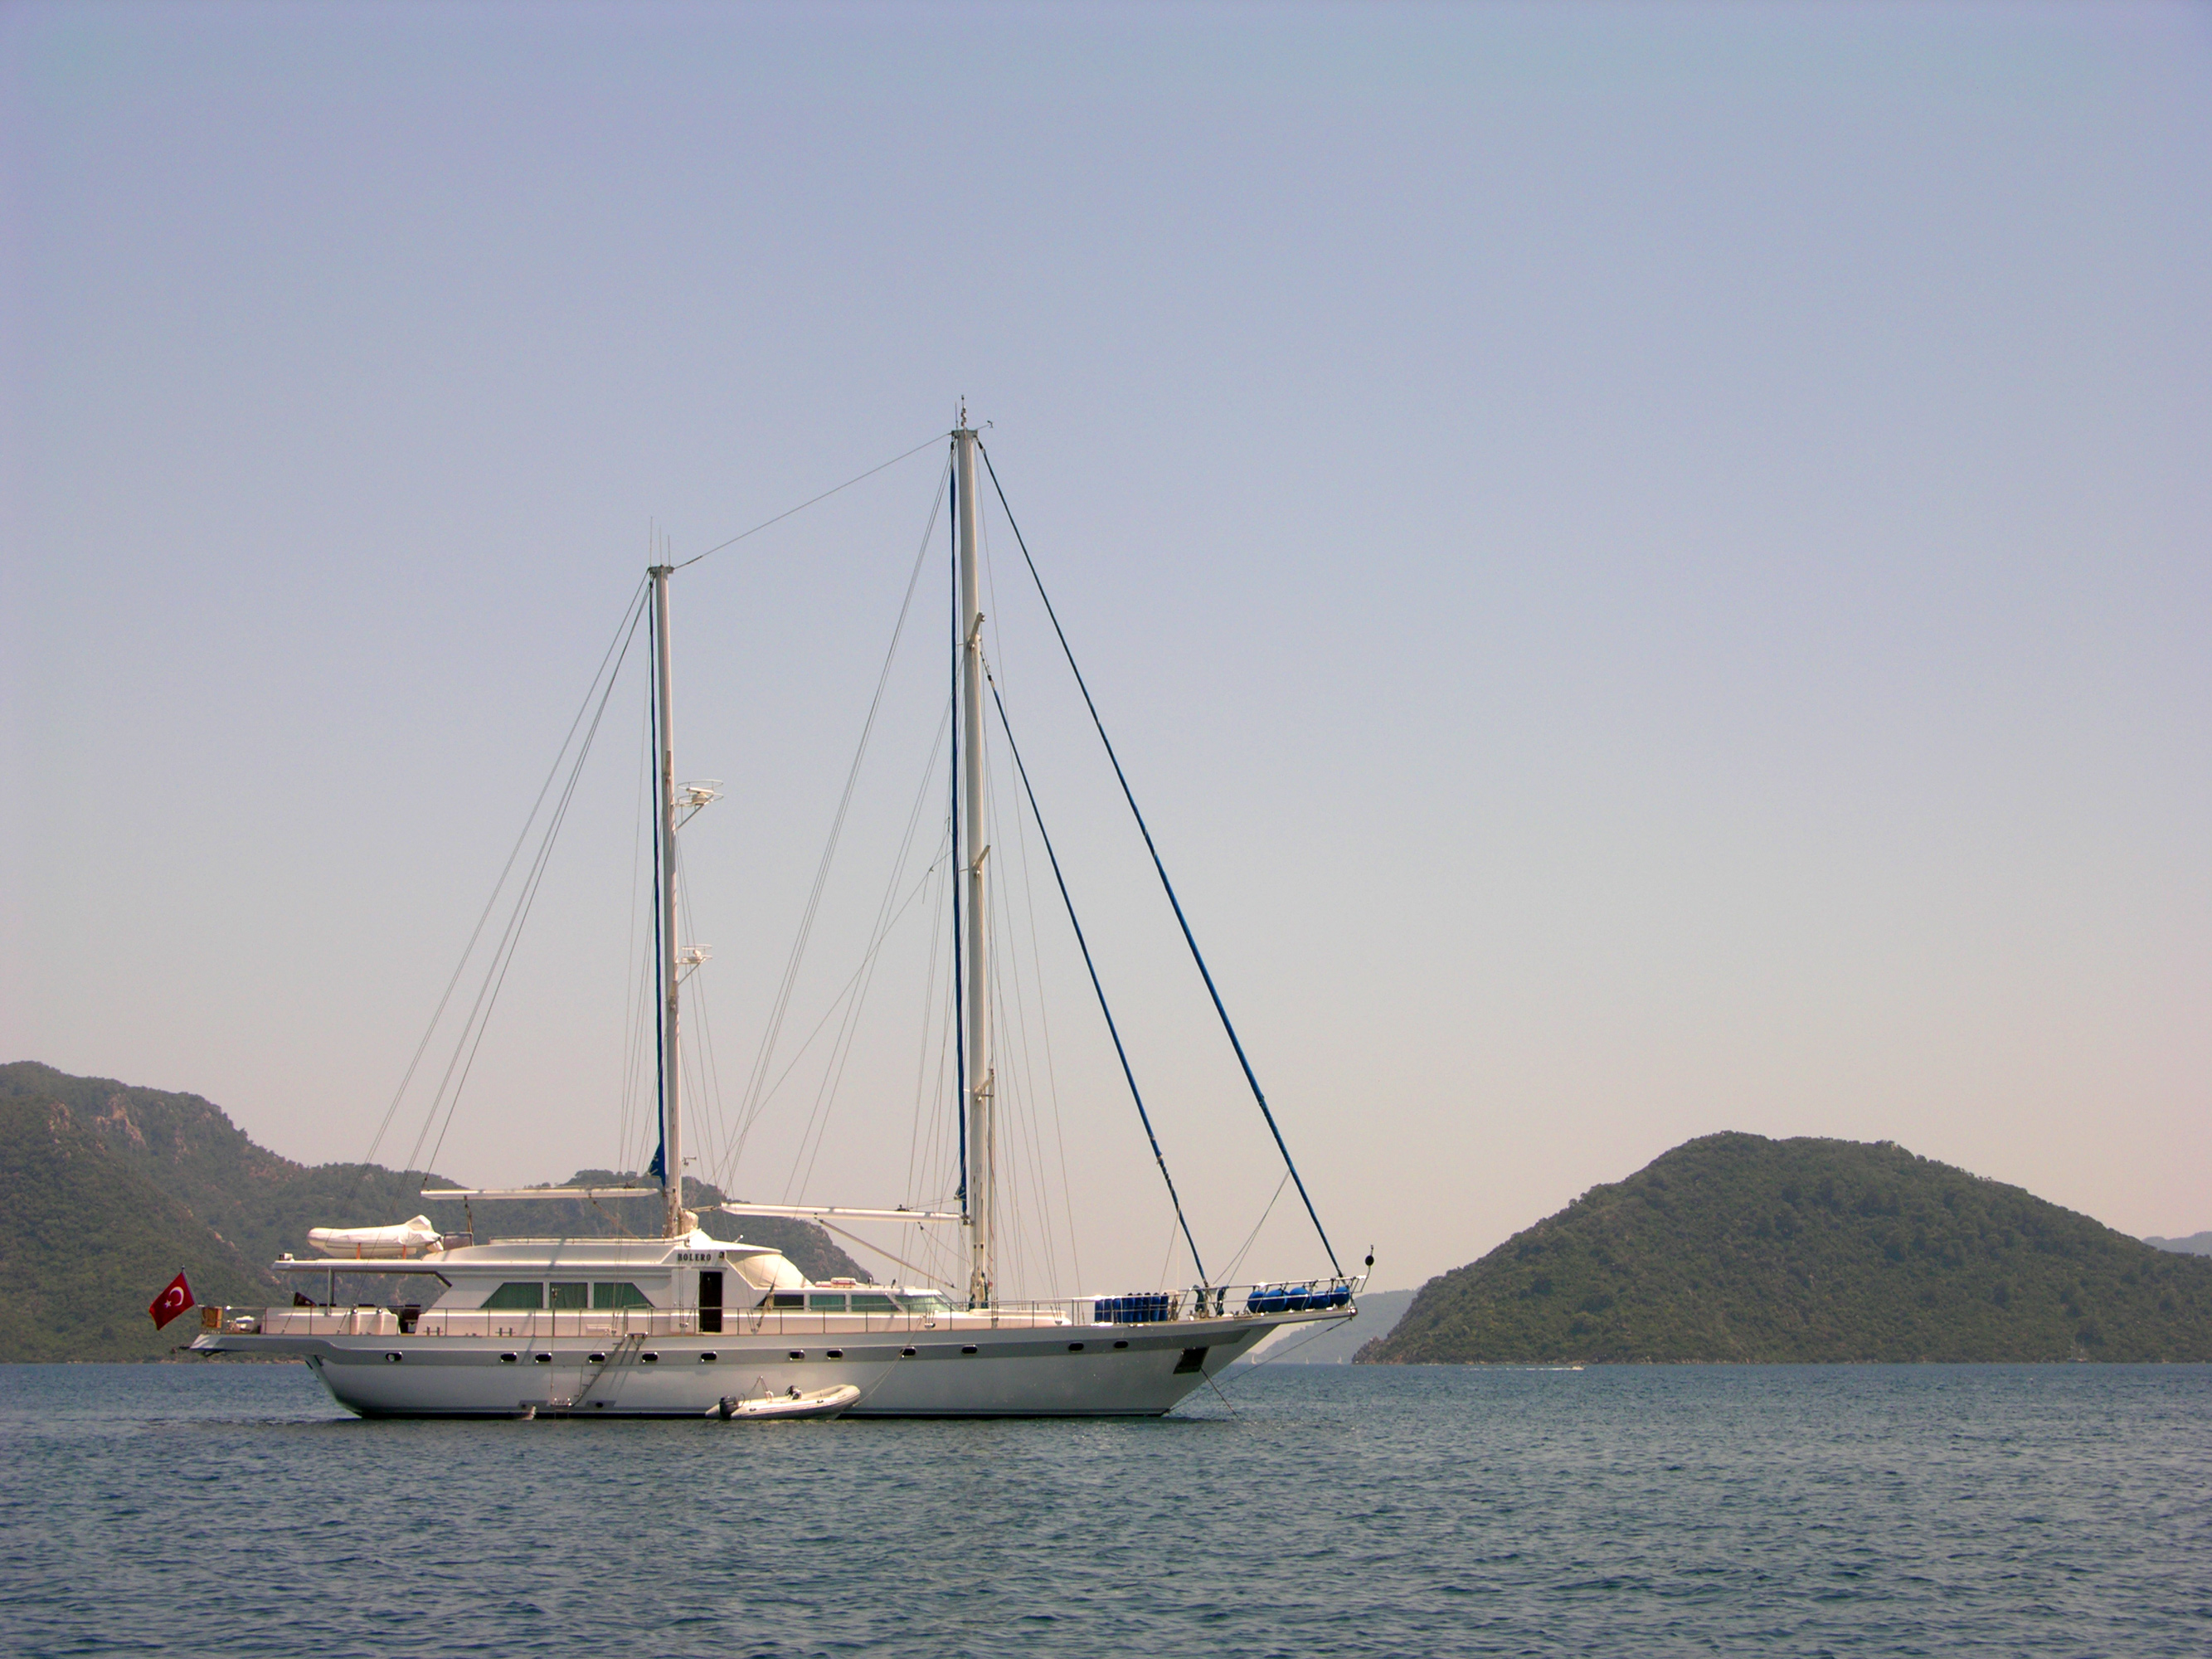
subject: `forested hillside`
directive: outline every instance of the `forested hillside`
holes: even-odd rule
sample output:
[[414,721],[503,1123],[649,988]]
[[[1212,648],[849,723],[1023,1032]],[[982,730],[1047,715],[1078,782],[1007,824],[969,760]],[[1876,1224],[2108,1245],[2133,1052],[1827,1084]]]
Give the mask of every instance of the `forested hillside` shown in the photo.
[[1472,1264],[1430,1281],[1388,1338],[1361,1350],[1365,1362],[2212,1360],[2212,1261],[2162,1251],[2016,1188],[1918,1157],[1894,1145],[1723,1133],[1686,1142],[1620,1183],[1600,1186]]
[[[464,1231],[471,1219],[457,1203],[426,1204],[418,1193],[443,1177],[355,1164],[304,1166],[258,1146],[205,1098],[66,1074],[33,1061],[0,1065],[0,1361],[157,1358],[191,1336],[184,1323],[157,1333],[144,1310],[153,1297],[181,1267],[202,1302],[252,1303],[280,1294],[265,1265],[284,1252],[309,1256],[309,1227],[386,1224],[424,1212],[447,1231]],[[588,1237],[653,1224],[576,1200],[550,1200],[478,1206],[473,1223],[484,1234]],[[800,1221],[720,1218],[713,1231],[777,1246],[812,1278],[867,1274],[820,1229]],[[718,1188],[690,1181],[686,1198],[696,1208],[723,1200]]]

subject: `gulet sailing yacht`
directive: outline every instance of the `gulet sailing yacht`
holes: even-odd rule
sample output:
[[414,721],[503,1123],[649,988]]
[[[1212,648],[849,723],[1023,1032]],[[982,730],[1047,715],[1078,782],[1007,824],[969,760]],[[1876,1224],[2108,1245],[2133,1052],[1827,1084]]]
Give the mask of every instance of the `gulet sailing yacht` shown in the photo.
[[[493,1239],[443,1233],[423,1215],[394,1226],[313,1231],[314,1255],[272,1264],[292,1305],[204,1308],[196,1352],[298,1357],[342,1405],[362,1416],[749,1417],[766,1402],[816,1402],[853,1417],[1160,1415],[1282,1325],[1352,1317],[1364,1276],[1344,1273],[1314,1217],[1332,1271],[1304,1280],[1231,1285],[1200,1280],[1191,1287],[1038,1302],[1002,1300],[994,1284],[994,1085],[987,862],[983,731],[987,689],[979,576],[978,434],[963,419],[949,437],[958,597],[956,852],[960,1105],[963,1163],[957,1210],[720,1204],[715,1219],[758,1215],[958,1228],[965,1238],[966,1293],[936,1285],[810,1280],[775,1248],[716,1237],[683,1201],[684,1093],[680,1071],[676,836],[700,795],[675,783],[669,564],[649,568],[656,811],[658,1186],[423,1189],[426,1200],[564,1198],[658,1206],[659,1236]],[[338,1284],[366,1273],[397,1281],[391,1305],[338,1305]],[[1288,1175],[1313,1208],[1283,1146]]]

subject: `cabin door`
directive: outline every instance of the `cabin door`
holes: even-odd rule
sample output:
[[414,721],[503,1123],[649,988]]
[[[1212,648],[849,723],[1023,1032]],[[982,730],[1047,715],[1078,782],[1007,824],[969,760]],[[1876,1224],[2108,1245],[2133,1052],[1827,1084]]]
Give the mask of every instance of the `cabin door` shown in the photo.
[[720,1334],[723,1328],[723,1273],[719,1271],[702,1271],[699,1275],[699,1330],[704,1334]]

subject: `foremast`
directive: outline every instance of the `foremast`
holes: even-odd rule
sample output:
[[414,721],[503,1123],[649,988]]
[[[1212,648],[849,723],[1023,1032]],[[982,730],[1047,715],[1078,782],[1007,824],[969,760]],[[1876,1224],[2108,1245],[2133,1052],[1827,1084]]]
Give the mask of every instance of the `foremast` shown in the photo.
[[653,586],[655,685],[655,771],[657,786],[656,883],[658,901],[659,981],[661,995],[659,1042],[659,1106],[665,1237],[676,1238],[687,1233],[682,1202],[682,1152],[679,1027],[679,982],[677,939],[676,841],[678,804],[674,781],[668,580],[674,567],[657,564],[648,569]]
[[963,1109],[966,1115],[964,1189],[970,1254],[969,1306],[984,1308],[993,1302],[993,1069],[991,1064],[986,860],[989,852],[985,821],[982,622],[980,599],[979,499],[976,486],[976,434],[963,420],[954,439],[959,619],[960,808],[965,845],[960,896],[964,956]]

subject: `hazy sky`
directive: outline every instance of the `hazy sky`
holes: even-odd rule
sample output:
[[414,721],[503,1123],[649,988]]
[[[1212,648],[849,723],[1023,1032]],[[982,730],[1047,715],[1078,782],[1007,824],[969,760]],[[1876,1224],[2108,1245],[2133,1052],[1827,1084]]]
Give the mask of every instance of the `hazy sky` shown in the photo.
[[[967,397],[1340,1252],[1377,1247],[1379,1283],[1416,1284],[1688,1137],[1722,1129],[1891,1139],[2143,1233],[2212,1224],[2212,12],[2169,7],[49,7],[1,10],[0,1054],[211,1097],[262,1142],[308,1162],[362,1157],[644,562],[654,526],[681,559],[943,431]],[[937,486],[934,447],[678,579],[679,771],[726,781],[686,849],[725,1112],[751,1063]],[[636,1153],[618,1131],[641,687],[617,692],[439,1168],[482,1182],[542,1180]],[[1205,1249],[1232,1255],[1279,1176],[1060,680],[1001,524],[993,527],[994,654]],[[1044,882],[1007,831],[1006,888],[1030,882],[1054,1076],[1024,1085],[1061,1127],[1031,1184],[1073,1191],[1086,1289],[1158,1278],[1168,1214]],[[861,1204],[911,1197],[927,954],[913,935],[887,954],[811,1171],[804,1068],[749,1140],[740,1189]],[[812,1027],[854,965],[891,866],[926,763],[945,685],[942,522],[785,1041]],[[1283,1200],[1246,1268],[1273,1276],[1316,1265]]]

